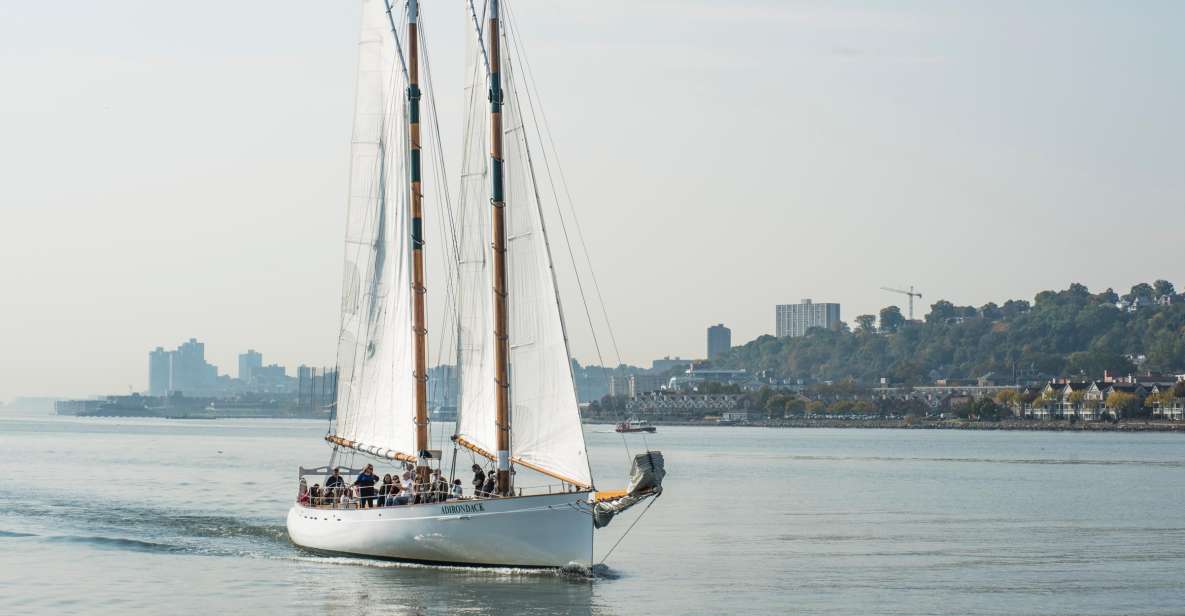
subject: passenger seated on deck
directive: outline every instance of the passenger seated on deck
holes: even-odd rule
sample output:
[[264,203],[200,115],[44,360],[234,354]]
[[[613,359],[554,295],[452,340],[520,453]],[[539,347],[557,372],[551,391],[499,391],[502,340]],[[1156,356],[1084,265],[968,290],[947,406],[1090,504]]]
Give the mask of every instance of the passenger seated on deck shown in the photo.
[[454,499],[459,499],[463,497],[463,492],[462,481],[459,479],[455,479],[452,486],[451,493],[451,497]]
[[308,505],[310,502],[310,497],[307,482],[303,477],[299,479],[298,496],[297,503],[303,505]]
[[381,484],[378,489],[378,500],[379,506],[386,506],[388,505],[387,501],[391,494],[392,479],[390,474],[384,474]]
[[431,482],[431,493],[433,502],[442,502],[446,501],[449,495],[449,485],[443,477],[440,468],[434,471]]
[[377,502],[375,491],[375,485],[379,480],[378,476],[374,474],[374,469],[372,464],[368,464],[355,480],[354,485],[358,490],[359,504],[359,508],[367,508],[375,506]]
[[319,484],[314,484],[310,489],[309,493],[311,506],[316,507],[321,506],[323,503],[322,490]]
[[353,487],[343,486],[337,489],[340,491],[340,496],[338,501],[339,507],[345,509],[354,508],[357,503],[357,498]]
[[411,502],[414,495],[414,474],[412,470],[408,470],[403,473],[402,480],[402,494]]
[[411,501],[408,494],[403,489],[401,484],[397,481],[392,483],[390,491],[387,497],[387,503],[390,505],[405,505],[410,503]]
[[474,496],[481,496],[486,479],[486,476],[484,472],[478,464],[473,464],[471,468],[474,474],[472,482],[474,490]]

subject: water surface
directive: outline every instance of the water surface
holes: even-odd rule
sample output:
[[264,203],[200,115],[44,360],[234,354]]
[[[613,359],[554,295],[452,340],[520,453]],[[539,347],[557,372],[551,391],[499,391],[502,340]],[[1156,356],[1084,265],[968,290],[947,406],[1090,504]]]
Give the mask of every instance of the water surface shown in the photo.
[[[441,568],[309,555],[288,544],[283,524],[298,465],[315,466],[328,461],[322,422],[275,420],[194,421],[10,416],[0,420],[0,610],[16,613],[157,614],[263,613],[310,614],[767,614],[1179,614],[1185,611],[1185,434],[1155,434],[666,427],[644,438],[668,458],[667,491],[601,567],[586,576],[503,569]],[[585,426],[595,476],[604,489],[623,486],[629,460],[621,437],[606,426]],[[636,517],[637,508],[596,536],[600,559]],[[644,448],[641,435],[629,436],[632,451]]]

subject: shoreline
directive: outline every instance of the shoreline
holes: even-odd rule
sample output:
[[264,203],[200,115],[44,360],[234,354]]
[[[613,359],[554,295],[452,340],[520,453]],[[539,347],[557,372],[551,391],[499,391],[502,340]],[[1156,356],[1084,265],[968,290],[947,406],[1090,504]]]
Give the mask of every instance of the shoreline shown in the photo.
[[[1185,432],[1185,422],[1156,422],[1140,420],[1121,421],[1116,424],[1100,421],[1072,423],[1068,421],[1010,420],[994,422],[951,420],[896,419],[854,420],[821,419],[816,420],[795,419],[791,420],[758,420],[741,423],[721,424],[713,421],[669,420],[647,420],[653,426],[666,426],[720,427],[807,428],[945,430],[1045,431],[1094,432]],[[616,422],[604,420],[585,421],[589,424],[614,426]]]

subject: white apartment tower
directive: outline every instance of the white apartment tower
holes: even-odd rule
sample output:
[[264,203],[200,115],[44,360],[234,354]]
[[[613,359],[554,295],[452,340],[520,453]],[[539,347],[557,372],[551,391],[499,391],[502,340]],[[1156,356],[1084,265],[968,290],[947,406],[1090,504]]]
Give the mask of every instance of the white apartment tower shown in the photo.
[[840,303],[813,303],[811,299],[804,299],[798,304],[784,304],[776,306],[776,337],[799,337],[804,335],[808,329],[815,327],[830,329],[838,326],[840,322]]

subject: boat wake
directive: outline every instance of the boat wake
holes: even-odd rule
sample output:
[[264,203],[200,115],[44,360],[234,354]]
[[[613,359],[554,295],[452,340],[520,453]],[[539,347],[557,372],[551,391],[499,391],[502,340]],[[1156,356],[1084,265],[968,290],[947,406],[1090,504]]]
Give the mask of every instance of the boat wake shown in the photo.
[[320,556],[307,554],[289,556],[277,557],[277,559],[322,565],[384,569],[400,569],[426,571],[447,571],[475,577],[532,577],[561,578],[577,581],[589,581],[605,579],[618,579],[620,576],[606,565],[598,564],[588,567],[573,565],[557,569],[541,568],[470,566],[458,565],[442,565],[345,556]]

